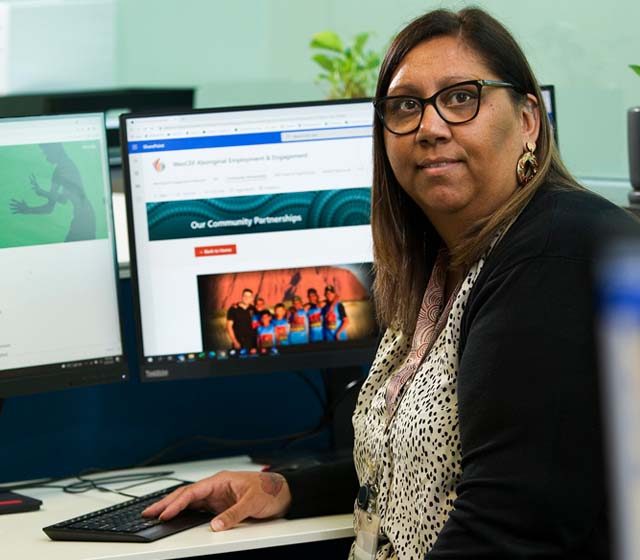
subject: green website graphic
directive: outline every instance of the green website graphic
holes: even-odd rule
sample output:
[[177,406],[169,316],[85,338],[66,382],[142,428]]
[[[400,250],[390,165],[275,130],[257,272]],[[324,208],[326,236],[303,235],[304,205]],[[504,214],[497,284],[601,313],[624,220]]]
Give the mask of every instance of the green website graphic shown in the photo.
[[96,141],[73,142],[0,146],[0,248],[22,247],[46,244],[103,239],[107,237],[104,183],[100,142]]
[[366,225],[370,224],[370,188],[353,188],[347,189],[285,193],[270,195],[247,196],[152,203],[146,203],[150,241],[200,237],[204,237],[352,226]]

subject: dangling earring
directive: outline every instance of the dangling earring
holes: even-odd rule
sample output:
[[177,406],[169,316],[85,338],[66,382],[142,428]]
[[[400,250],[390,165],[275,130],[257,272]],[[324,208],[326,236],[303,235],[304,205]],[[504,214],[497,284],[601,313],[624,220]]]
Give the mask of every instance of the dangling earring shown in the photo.
[[523,187],[531,181],[538,171],[538,161],[534,153],[537,145],[533,142],[526,142],[526,150],[518,160],[516,170],[518,182],[521,187]]

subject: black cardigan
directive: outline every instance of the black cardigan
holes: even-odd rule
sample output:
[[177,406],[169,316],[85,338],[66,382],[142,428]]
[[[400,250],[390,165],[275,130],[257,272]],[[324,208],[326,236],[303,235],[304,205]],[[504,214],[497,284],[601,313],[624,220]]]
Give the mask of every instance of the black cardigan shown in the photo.
[[[432,550],[426,555],[429,560],[472,558],[608,558],[608,524],[599,405],[590,275],[598,233],[614,226],[640,233],[640,225],[620,208],[589,192],[560,190],[546,186],[541,188],[488,258],[469,297],[462,321],[458,381],[458,401],[462,456],[462,475],[453,509]],[[289,518],[352,511],[357,482],[352,461],[286,474],[293,497]]]

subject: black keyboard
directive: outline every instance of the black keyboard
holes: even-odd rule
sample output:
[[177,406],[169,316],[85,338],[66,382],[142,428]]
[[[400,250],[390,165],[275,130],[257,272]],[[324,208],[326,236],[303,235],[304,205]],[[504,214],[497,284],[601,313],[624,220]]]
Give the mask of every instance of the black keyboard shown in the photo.
[[156,518],[141,518],[141,512],[153,503],[159,500],[184,484],[179,484],[166,489],[136,498],[46,527],[42,530],[53,540],[88,541],[151,542],[210,521],[215,514],[209,512],[186,510],[174,518],[168,521],[161,521]]

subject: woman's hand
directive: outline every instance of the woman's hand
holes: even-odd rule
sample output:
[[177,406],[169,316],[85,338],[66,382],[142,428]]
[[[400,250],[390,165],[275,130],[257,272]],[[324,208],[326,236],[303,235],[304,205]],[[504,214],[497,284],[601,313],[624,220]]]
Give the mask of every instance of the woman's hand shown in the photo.
[[142,514],[147,517],[158,517],[164,521],[172,518],[188,507],[196,509],[209,509],[219,514],[211,522],[212,530],[217,531],[229,529],[247,518],[261,519],[282,517],[290,507],[291,497],[286,479],[281,474],[256,472],[235,472],[223,471],[215,475],[195,483],[179,488],[158,502],[148,507]]

